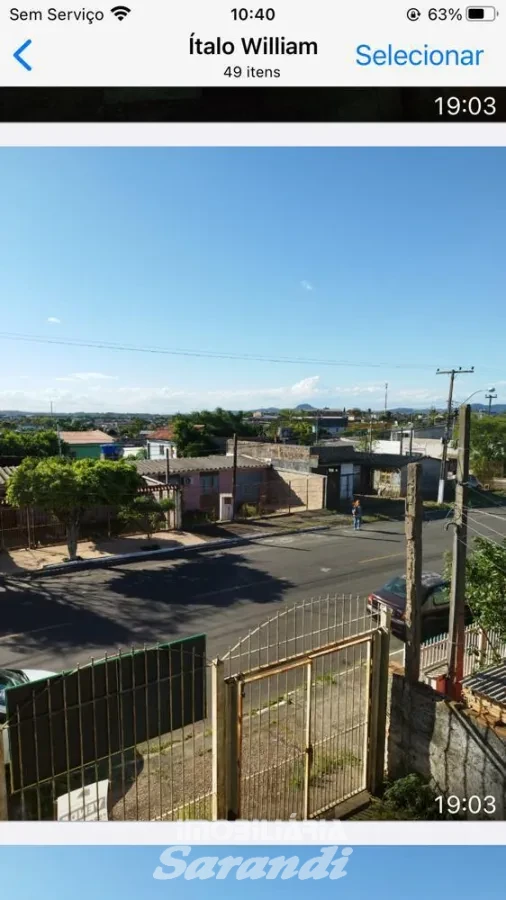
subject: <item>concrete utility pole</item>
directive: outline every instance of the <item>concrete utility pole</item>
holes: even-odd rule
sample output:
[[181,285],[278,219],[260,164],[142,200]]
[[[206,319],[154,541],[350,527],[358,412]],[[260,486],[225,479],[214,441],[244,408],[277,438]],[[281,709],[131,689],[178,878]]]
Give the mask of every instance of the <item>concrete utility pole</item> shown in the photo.
[[408,681],[415,683],[419,682],[420,666],[422,578],[422,535],[423,513],[421,490],[421,463],[411,463],[408,467],[408,476],[405,523],[406,545],[406,596],[405,619],[406,633],[405,656],[405,671]]
[[466,570],[467,542],[467,515],[469,468],[471,407],[467,405],[460,408],[459,417],[459,439],[454,520],[453,560],[452,569],[448,650],[448,663],[447,690],[450,697],[458,701],[461,697],[464,663]]
[[388,410],[388,387],[389,387],[388,383],[385,383],[385,410],[384,408],[385,414],[386,414]]
[[497,394],[495,393],[488,393],[485,395],[489,402],[488,405],[488,414],[490,417],[491,413],[491,410],[492,400],[497,398]]
[[470,374],[474,373],[474,367],[468,370],[464,370],[460,366],[458,369],[446,370],[437,370],[436,374],[445,375],[450,375],[450,380],[446,421],[441,463],[437,502],[441,504],[444,502],[444,495],[447,471],[447,455],[448,445],[452,428],[452,409],[454,381],[456,376],[460,374]]
[[166,483],[168,486],[169,482],[170,472],[169,453],[169,449],[165,449],[166,465]]
[[232,479],[232,520],[235,520],[236,505],[237,483],[237,465],[238,445],[237,434],[233,434],[233,456]]

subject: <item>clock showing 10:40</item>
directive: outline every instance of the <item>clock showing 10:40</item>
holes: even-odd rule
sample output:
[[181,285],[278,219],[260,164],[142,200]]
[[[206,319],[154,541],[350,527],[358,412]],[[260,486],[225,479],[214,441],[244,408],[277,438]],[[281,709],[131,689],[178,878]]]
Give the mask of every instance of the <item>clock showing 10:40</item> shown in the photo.
[[492,816],[496,811],[496,800],[494,796],[490,795],[483,797],[476,795],[472,795],[468,797],[459,797],[455,795],[450,795],[446,797],[442,796],[435,797],[435,801],[441,815],[446,812],[452,815],[457,815],[467,813],[474,815],[478,815],[483,814]]

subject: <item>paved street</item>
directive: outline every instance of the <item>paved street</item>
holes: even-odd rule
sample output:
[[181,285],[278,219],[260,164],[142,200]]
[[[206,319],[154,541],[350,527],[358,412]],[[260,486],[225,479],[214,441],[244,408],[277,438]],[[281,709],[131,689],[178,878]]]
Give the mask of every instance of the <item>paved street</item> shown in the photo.
[[[288,606],[311,597],[339,593],[365,596],[405,567],[404,524],[395,522],[368,525],[358,534],[347,528],[317,533],[278,537],[219,552],[205,551],[166,561],[153,561],[24,582],[0,576],[0,665],[55,669],[69,668],[122,647],[140,646],[205,632],[208,637],[208,656],[213,657],[224,652],[283,605]],[[441,520],[424,524],[424,569],[441,571],[444,551],[450,549],[452,532]],[[495,515],[473,512],[471,538],[477,531],[499,541],[498,535],[506,534],[506,520],[501,509]]]

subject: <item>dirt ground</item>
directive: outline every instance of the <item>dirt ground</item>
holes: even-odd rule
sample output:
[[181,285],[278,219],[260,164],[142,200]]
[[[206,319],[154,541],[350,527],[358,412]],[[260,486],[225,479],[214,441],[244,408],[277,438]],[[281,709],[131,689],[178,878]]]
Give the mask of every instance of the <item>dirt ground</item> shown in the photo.
[[[308,696],[306,667],[298,668],[290,680],[287,673],[273,675],[245,686],[241,729],[240,817],[247,820],[284,820],[304,818],[305,784],[308,775],[309,817],[321,818],[341,802],[364,789],[368,708],[368,667],[366,647],[353,649],[352,656],[341,651],[313,661],[311,689]],[[163,735],[87,766],[12,795],[10,801],[12,819],[54,819],[57,798],[102,780],[109,780],[108,819],[114,821],[161,821],[212,820],[212,724],[208,718],[176,731]],[[96,820],[97,814],[93,811],[85,816],[88,821]]]
[[[283,820],[304,818],[304,791],[306,756],[307,714],[307,693],[304,685],[305,673],[301,671],[296,687],[284,694],[285,680],[278,676],[270,679],[269,691],[249,689],[245,692],[242,726],[241,782],[241,812],[244,819]],[[177,733],[167,735],[137,749],[126,764],[116,765],[112,783],[110,820],[210,820],[212,816],[212,730],[210,721],[204,721]],[[364,754],[367,725],[367,670],[365,658],[360,653],[345,672],[337,673],[338,659],[329,659],[315,670],[311,691],[311,735],[312,755],[309,779],[310,816],[315,816],[361,790],[364,785]]]
[[[170,532],[164,531],[153,534],[149,541],[142,535],[128,535],[109,539],[105,538],[94,541],[81,541],[78,545],[78,556],[82,559],[90,559],[138,552],[145,548],[156,544],[162,550],[206,542],[204,537],[186,532]],[[66,544],[59,544],[30,550],[26,549],[5,551],[0,553],[0,572],[7,573],[21,570],[37,570],[49,565],[56,565],[66,560],[68,556]]]

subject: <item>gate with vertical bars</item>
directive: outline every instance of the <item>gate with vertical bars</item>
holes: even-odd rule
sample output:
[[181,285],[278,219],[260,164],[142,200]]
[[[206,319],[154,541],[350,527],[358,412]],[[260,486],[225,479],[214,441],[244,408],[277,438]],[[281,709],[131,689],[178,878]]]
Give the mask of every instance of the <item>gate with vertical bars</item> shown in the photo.
[[[371,618],[364,599],[338,595],[314,599],[277,614],[242,640],[224,657],[224,704],[223,757],[227,762],[223,777],[226,808],[215,810],[215,817],[273,820],[321,818],[349,799],[373,787],[382,774],[384,723],[378,713],[385,690],[388,659],[388,627]],[[219,771],[214,786],[219,792]]]

